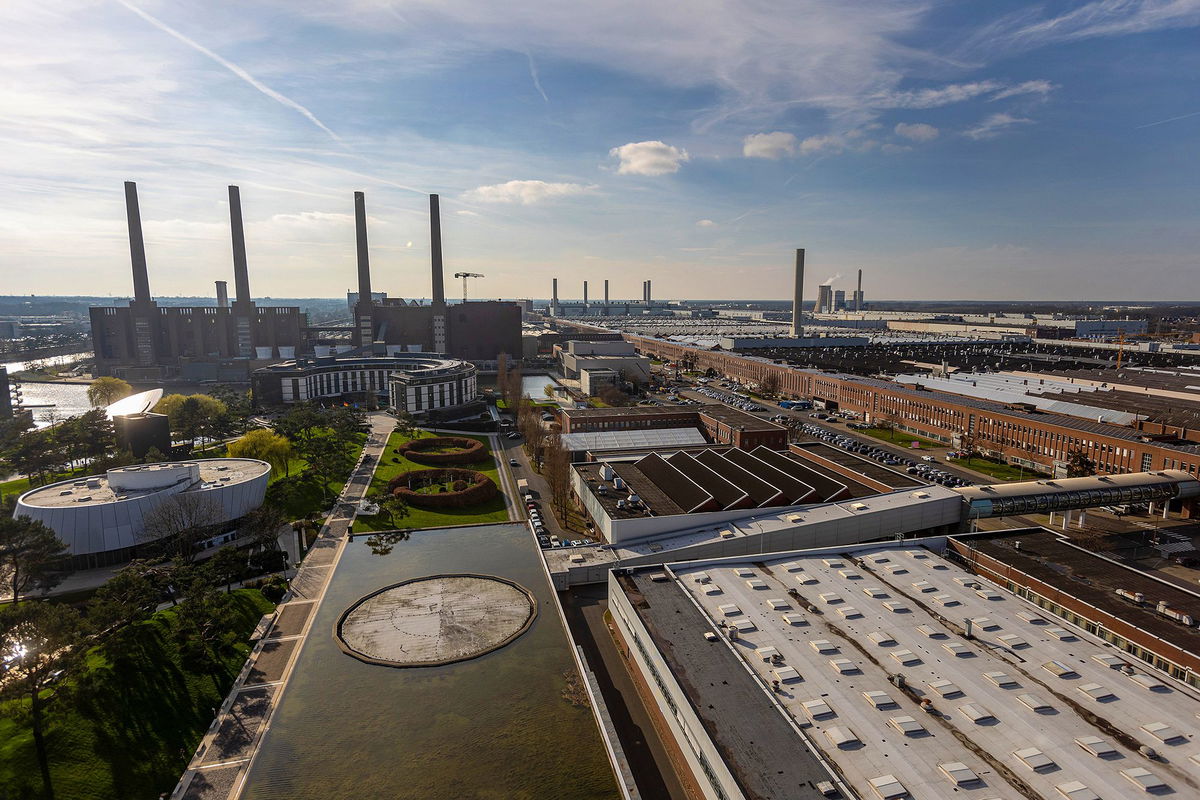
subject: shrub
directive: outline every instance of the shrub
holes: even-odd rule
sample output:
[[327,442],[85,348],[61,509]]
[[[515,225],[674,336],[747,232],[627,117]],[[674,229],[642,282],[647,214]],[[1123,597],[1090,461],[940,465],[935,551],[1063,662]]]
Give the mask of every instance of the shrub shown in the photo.
[[[443,468],[411,471],[398,476],[389,481],[388,492],[403,498],[412,507],[433,509],[462,508],[479,504],[492,499],[498,494],[498,488],[491,478],[481,472],[458,468]],[[438,493],[429,493],[418,491],[421,486],[436,484],[442,484]],[[445,489],[445,483],[450,483],[454,488],[451,492]],[[461,489],[456,488],[460,483],[465,486]]]
[[462,480],[456,480],[452,485],[453,490],[457,492],[462,491],[468,488],[467,482]]
[[[399,446],[396,451],[412,462],[431,465],[474,463],[481,460],[486,456],[486,447],[482,441],[465,437],[428,437],[430,438],[413,439]],[[450,452],[435,453],[427,451],[452,448]]]

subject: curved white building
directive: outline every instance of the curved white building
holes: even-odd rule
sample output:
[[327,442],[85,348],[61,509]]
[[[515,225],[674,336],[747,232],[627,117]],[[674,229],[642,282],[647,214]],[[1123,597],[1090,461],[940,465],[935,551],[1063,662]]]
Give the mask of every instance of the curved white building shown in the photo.
[[270,476],[270,464],[253,459],[226,458],[127,466],[109,470],[106,474],[64,481],[30,490],[18,498],[14,516],[36,519],[54,530],[73,556],[73,568],[83,569],[121,563],[135,557],[135,546],[147,543],[142,536],[144,518],[170,497],[184,493],[197,493],[211,499],[217,512],[216,524],[228,526],[262,504]]
[[311,401],[342,400],[361,402],[373,395],[380,406],[417,415],[426,415],[432,412],[450,413],[459,409],[469,409],[479,402],[476,367],[470,362],[433,353],[398,353],[384,356],[334,356],[283,362],[256,370],[253,376],[255,405],[271,407]]

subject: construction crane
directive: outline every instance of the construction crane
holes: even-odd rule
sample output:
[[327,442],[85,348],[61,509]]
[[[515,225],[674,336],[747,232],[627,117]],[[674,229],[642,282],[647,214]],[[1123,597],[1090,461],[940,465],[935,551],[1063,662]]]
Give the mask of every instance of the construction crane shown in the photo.
[[463,303],[467,302],[468,288],[467,278],[480,278],[485,277],[483,274],[466,272],[456,272],[453,277],[463,279]]

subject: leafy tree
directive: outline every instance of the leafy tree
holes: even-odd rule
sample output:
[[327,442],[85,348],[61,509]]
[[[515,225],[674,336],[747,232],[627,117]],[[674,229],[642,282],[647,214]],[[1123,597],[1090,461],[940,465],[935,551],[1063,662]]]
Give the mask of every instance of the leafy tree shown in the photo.
[[187,395],[171,394],[162,398],[154,408],[155,412],[167,415],[171,429],[180,438],[193,441],[201,436],[212,433],[214,427],[227,412],[225,404],[210,396],[202,394]]
[[59,582],[65,574],[61,565],[67,553],[66,546],[51,529],[40,522],[24,517],[1,517],[0,522],[0,572],[12,596],[11,602],[15,604],[20,595],[35,587],[46,592]]
[[165,462],[169,458],[156,447],[151,446],[147,451],[143,459],[143,463],[149,464]]
[[220,688],[227,677],[223,658],[236,643],[236,637],[229,629],[232,601],[229,595],[220,593],[203,571],[192,569],[181,580],[183,598],[176,607],[177,623],[175,633],[182,657],[198,667],[209,671],[215,685]]
[[326,414],[326,423],[334,438],[346,445],[351,444],[368,429],[365,412],[364,411],[345,406],[330,409]]
[[214,535],[216,527],[221,521],[222,511],[218,503],[205,493],[191,492],[181,492],[170,497],[144,516],[141,538],[170,557],[176,558],[191,565],[199,551],[199,544]]
[[1067,477],[1084,477],[1096,474],[1096,465],[1095,461],[1088,457],[1085,451],[1077,448],[1068,452],[1066,456],[1067,468]]
[[227,546],[221,548],[212,556],[204,562],[204,568],[216,583],[225,584],[227,594],[232,592],[232,583],[242,578],[247,568],[247,554],[234,547]]
[[326,421],[320,410],[308,403],[302,403],[291,407],[275,421],[272,427],[275,432],[289,440],[297,451],[303,451],[312,439],[321,435],[326,425]]
[[395,415],[396,421],[395,430],[402,435],[411,438],[416,435],[418,428],[417,424],[412,415],[404,411],[397,411]]
[[0,702],[0,708],[5,713],[28,716],[43,785],[43,798],[54,800],[54,791],[45,732],[47,707],[57,696],[56,683],[62,681],[64,672],[70,673],[83,663],[85,649],[82,645],[84,626],[79,612],[69,605],[45,602],[26,602],[0,610],[0,653],[20,653],[0,683],[0,700],[25,702]]
[[387,493],[373,495],[367,498],[370,502],[374,503],[379,507],[380,515],[385,517],[390,525],[394,525],[396,520],[405,518],[410,515],[410,506],[401,496]]
[[330,499],[329,484],[347,474],[353,465],[354,457],[346,446],[331,435],[313,437],[300,453],[307,463],[309,473],[319,481],[323,497]]
[[291,454],[291,444],[285,437],[268,429],[256,429],[248,432],[239,439],[229,444],[227,450],[228,456],[257,459],[269,463],[274,470],[288,474],[288,467]]
[[165,594],[166,590],[169,567],[161,563],[135,559],[117,572],[97,590],[87,608],[88,616],[96,630],[104,632],[105,636],[116,636],[125,629],[150,617]]
[[132,394],[133,390],[130,384],[122,379],[109,376],[103,376],[96,379],[88,386],[87,393],[89,403],[94,407],[104,407]]

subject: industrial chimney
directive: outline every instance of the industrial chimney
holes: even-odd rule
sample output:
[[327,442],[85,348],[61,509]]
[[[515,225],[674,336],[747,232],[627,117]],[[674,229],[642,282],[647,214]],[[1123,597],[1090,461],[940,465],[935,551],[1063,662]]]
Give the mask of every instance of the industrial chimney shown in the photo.
[[227,287],[227,282],[219,280],[215,282],[217,305],[220,308],[229,308],[229,303]]
[[235,286],[235,299],[240,303],[250,303],[251,297],[248,282],[247,258],[239,187],[230,184],[228,191],[231,225]]
[[370,304],[372,300],[367,231],[367,224],[365,208],[365,196],[363,192],[354,192],[355,210],[356,240],[359,292],[359,302]]
[[588,303],[588,281],[584,279],[583,284],[583,304],[586,310]]
[[795,263],[792,322],[790,335],[794,338],[803,338],[802,313],[805,250],[801,248],[796,250]]
[[652,304],[652,282],[649,278],[646,282],[646,301],[647,305]]
[[609,304],[609,280],[605,278],[604,283],[604,304],[606,308]]
[[139,304],[147,304],[152,301],[148,280],[148,271],[142,229],[136,183],[127,180],[124,184],[127,215],[127,221],[134,286],[134,300]]
[[438,194],[431,194],[429,199],[430,205],[431,248],[432,286],[432,301],[434,306],[440,307],[445,306],[445,300],[443,280],[443,268],[442,245],[440,222],[440,199]]
[[862,269],[859,269],[857,276],[857,288],[854,295],[854,312],[860,312],[863,297],[862,286]]
[[357,326],[357,346],[365,347],[373,344],[373,306],[370,275],[365,204],[365,196],[363,192],[354,192],[359,295],[355,310]]
[[552,282],[551,315],[557,315],[558,301],[558,279],[553,277]]

